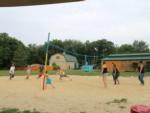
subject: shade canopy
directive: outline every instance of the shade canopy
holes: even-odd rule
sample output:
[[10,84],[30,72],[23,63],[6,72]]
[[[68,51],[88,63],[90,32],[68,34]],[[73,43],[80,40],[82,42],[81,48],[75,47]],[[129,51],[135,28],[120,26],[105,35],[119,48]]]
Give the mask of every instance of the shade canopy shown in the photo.
[[21,6],[25,6],[36,5],[51,4],[60,3],[71,2],[82,1],[84,0],[0,0],[0,7],[6,7]]

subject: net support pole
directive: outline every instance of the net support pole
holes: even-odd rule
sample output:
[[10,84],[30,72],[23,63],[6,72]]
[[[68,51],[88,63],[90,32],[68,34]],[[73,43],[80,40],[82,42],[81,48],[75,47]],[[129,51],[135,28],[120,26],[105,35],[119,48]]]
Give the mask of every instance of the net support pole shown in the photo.
[[46,49],[45,61],[44,70],[43,85],[42,88],[44,91],[45,87],[45,83],[46,75],[47,67],[48,55],[49,42],[50,37],[50,33],[48,33],[48,39]]

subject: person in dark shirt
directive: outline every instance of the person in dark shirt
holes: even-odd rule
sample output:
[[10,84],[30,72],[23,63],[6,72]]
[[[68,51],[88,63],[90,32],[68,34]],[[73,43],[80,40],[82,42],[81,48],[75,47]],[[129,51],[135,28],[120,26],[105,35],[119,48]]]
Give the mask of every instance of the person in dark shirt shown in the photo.
[[114,65],[116,64],[112,63],[112,75],[114,83],[115,83],[115,66]]
[[140,65],[139,63],[136,70],[138,74],[138,78],[140,82]]
[[120,74],[120,73],[116,65],[117,64],[112,63],[112,74],[115,86],[117,84],[119,84],[119,82],[118,78]]
[[145,73],[143,61],[140,61],[139,63],[138,70],[139,76],[138,77],[141,84],[142,85],[144,85],[144,73]]
[[102,68],[101,73],[102,71],[102,78],[104,85],[105,89],[107,86],[106,78],[108,75],[108,70],[107,66],[105,62],[103,62]]

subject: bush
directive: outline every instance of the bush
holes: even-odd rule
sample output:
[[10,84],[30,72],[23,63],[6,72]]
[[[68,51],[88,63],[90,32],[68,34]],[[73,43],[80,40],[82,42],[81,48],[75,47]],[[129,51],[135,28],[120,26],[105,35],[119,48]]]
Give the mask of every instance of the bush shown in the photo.
[[56,63],[54,63],[52,64],[53,70],[56,70],[60,68]]

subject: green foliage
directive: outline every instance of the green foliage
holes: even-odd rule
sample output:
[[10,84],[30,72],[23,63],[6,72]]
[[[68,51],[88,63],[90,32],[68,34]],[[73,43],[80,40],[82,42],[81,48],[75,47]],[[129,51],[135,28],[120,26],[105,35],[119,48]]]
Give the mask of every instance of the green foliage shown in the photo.
[[52,66],[54,70],[56,70],[60,68],[56,63],[53,63]]
[[14,56],[17,49],[21,47],[25,47],[23,43],[20,41],[19,41],[16,39],[12,37],[11,37],[6,33],[0,33],[0,60],[1,58],[0,62],[1,60],[0,65],[0,67],[9,67],[12,62],[12,60]]
[[15,51],[14,56],[12,61],[14,62],[16,66],[26,66],[27,64],[27,52],[24,47],[20,47]]
[[40,113],[40,112],[35,110],[35,109],[32,111],[28,110],[20,111],[19,109],[13,108],[4,108],[0,110],[0,113]]
[[150,52],[149,51],[149,46],[146,42],[142,41],[135,40],[133,43],[133,47],[135,52],[138,53]]
[[[100,71],[98,70],[94,70],[90,72],[86,72],[82,70],[65,70],[66,74],[69,75],[85,76],[101,76]],[[132,77],[137,77],[137,72],[120,72],[120,76],[125,77],[129,77],[134,76]],[[24,70],[20,71],[22,70],[16,70],[15,72],[15,76],[21,76],[26,75],[26,71]],[[8,76],[8,70],[0,70],[0,76]],[[55,75],[56,73],[56,71],[54,70],[50,70],[52,71],[48,71],[48,75],[49,74]],[[32,71],[31,75],[35,76],[36,75],[38,74],[38,71]],[[144,76],[150,76],[150,72],[146,72]]]
[[[102,58],[110,54],[121,53],[133,53],[150,52],[148,44],[146,42],[142,41],[135,40],[133,43],[134,44],[124,44],[120,46],[117,46],[112,42],[105,39],[103,39],[91,42],[87,40],[85,43],[80,42],[82,41],[72,40],[65,40],[65,41],[54,39],[56,40],[51,41],[49,45],[48,58],[49,59],[51,55],[55,54],[56,53],[63,53],[64,51],[69,54],[76,56],[81,67],[85,63],[85,59],[84,55],[88,55],[95,56],[94,58],[92,57],[87,57],[87,60],[89,64],[95,64],[97,67],[98,68]],[[45,55],[47,43],[45,41],[45,44],[43,45],[30,44],[26,47],[22,42],[10,36],[6,33],[0,33],[0,68],[5,67],[9,67],[13,61],[14,62],[15,62],[17,66],[23,66],[29,64],[44,64],[45,59]],[[55,45],[59,47],[59,49],[53,46],[51,45]],[[97,48],[97,52],[95,49],[93,48]],[[75,54],[77,53],[81,54],[79,55]]]
[[2,108],[4,109],[0,110],[0,113],[22,113],[18,110],[20,109],[12,108]]
[[112,101],[105,103],[107,104],[118,103],[116,104],[123,103],[127,103],[127,99],[125,98],[121,98],[123,99],[115,99]]
[[27,61],[28,64],[43,64],[45,59],[45,51],[43,47],[44,46],[38,46],[35,44],[31,44],[29,45],[28,45],[27,49],[28,53],[26,54],[28,54]]
[[125,109],[127,107],[125,106],[119,106],[120,109]]
[[32,110],[34,111],[26,110],[25,110],[22,112],[20,113],[41,113],[35,109]]
[[[60,50],[53,47],[52,45],[56,45],[60,47],[60,48],[64,48],[64,44],[61,40],[53,39],[55,40],[51,41],[49,45],[50,45],[49,48],[50,49],[49,54],[52,55],[56,53],[62,53],[63,51],[64,50]],[[46,42],[44,45],[45,51],[46,49]]]
[[132,45],[128,44],[125,44],[121,45],[118,49],[118,53],[124,54],[129,53],[133,53],[134,51],[134,49]]
[[[85,54],[89,55],[89,53],[87,54],[85,50],[85,44],[82,43],[82,42],[75,40],[66,40],[62,43],[64,43],[64,47],[65,49],[70,51],[74,53],[78,53],[84,55]],[[77,58],[79,63],[82,64],[83,64],[84,60],[84,57],[79,55],[73,54],[71,54]],[[66,51],[65,51],[66,53],[68,52]],[[69,52],[68,54],[70,54]]]
[[134,44],[124,44],[119,47],[118,46],[117,52],[120,53],[144,53],[149,52],[149,46],[146,42],[142,41],[135,40],[133,43]]

